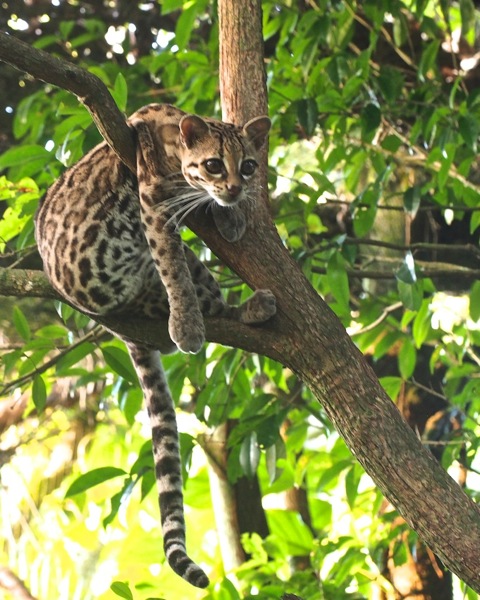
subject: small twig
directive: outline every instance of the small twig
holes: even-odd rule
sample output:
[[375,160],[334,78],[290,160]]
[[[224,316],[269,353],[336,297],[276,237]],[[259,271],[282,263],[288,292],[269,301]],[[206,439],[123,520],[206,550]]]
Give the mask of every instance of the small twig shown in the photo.
[[99,337],[106,332],[104,330],[100,325],[96,325],[92,330],[70,346],[61,351],[54,357],[42,365],[35,368],[21,377],[4,385],[0,390],[0,396],[5,395],[12,389],[23,385],[38,375],[42,374],[52,367],[63,357],[67,355],[73,350],[85,342],[98,341]]
[[372,330],[385,320],[389,315],[392,312],[400,308],[402,308],[403,304],[402,302],[397,302],[385,308],[377,319],[376,319],[371,323],[360,330],[352,333],[350,337],[354,337]]

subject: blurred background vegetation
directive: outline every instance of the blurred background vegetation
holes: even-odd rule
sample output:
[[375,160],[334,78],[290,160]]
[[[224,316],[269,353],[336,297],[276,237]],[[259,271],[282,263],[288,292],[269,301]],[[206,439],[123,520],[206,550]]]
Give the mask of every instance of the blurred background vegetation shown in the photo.
[[[477,595],[451,576],[383,498],[346,447],[310,393],[289,371],[267,358],[209,344],[198,356],[171,355],[164,359],[171,387],[177,400],[186,486],[188,544],[191,556],[203,566],[213,582],[206,592],[189,587],[164,564],[151,464],[150,435],[136,378],[123,345],[73,309],[52,301],[3,297],[0,283],[0,512],[0,597],[83,600],[92,598],[277,599],[287,591],[307,599],[477,599]],[[476,153],[480,126],[480,14],[473,0],[369,0],[365,1],[289,0],[263,3],[266,70],[272,126],[269,177],[272,213],[281,237],[313,285],[335,311],[361,350],[367,355],[387,392],[434,455],[476,500],[480,488],[477,433],[480,408],[480,282],[480,167]],[[89,69],[105,83],[126,115],[149,102],[170,102],[191,113],[219,116],[217,15],[214,2],[200,1],[5,0],[1,5],[0,28],[33,45]],[[0,268],[41,268],[33,237],[33,216],[39,198],[60,173],[101,139],[87,111],[73,96],[0,64]],[[186,230],[184,235],[216,273],[229,300],[237,301],[250,292]],[[238,536],[222,539],[229,511],[239,523]]]

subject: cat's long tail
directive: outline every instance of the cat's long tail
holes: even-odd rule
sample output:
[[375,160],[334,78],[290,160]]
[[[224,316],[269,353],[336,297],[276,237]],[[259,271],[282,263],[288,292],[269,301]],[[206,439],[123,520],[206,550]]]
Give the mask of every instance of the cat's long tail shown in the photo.
[[128,343],[127,345],[143,391],[151,423],[154,460],[159,499],[165,555],[172,569],[193,586],[204,588],[210,584],[208,578],[201,568],[190,559],[186,552],[181,467],[178,433],[173,401],[168,387],[158,351],[139,345]]

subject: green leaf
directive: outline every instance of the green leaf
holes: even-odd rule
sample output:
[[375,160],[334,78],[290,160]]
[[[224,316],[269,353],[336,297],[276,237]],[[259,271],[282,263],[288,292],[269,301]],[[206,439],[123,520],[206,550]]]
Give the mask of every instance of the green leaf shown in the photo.
[[396,68],[381,66],[378,81],[382,94],[388,102],[394,102],[401,96],[404,85],[404,78],[400,70]]
[[184,0],[163,0],[161,4],[161,11],[162,15],[165,15],[175,11],[183,8]]
[[327,279],[332,293],[339,304],[343,313],[349,313],[350,294],[348,276],[346,271],[345,262],[340,252],[335,252],[331,257],[327,265]]
[[423,344],[431,330],[430,299],[424,299],[413,322],[412,333],[416,348],[419,348]]
[[382,386],[389,397],[394,401],[396,400],[400,392],[403,382],[402,378],[393,376],[386,376],[379,379]]
[[105,345],[101,347],[104,358],[108,366],[116,373],[131,383],[138,383],[137,377],[129,356],[125,350],[113,345]]
[[353,221],[354,232],[357,237],[363,237],[367,235],[374,224],[377,212],[377,205],[380,195],[380,185],[374,185],[360,194],[353,204],[355,209]]
[[277,535],[288,544],[288,551],[293,556],[309,555],[312,550],[313,537],[311,532],[298,513],[290,510],[269,510],[267,513],[267,518],[272,534]]
[[37,145],[21,145],[23,146],[12,147],[1,155],[0,156],[0,171],[15,166],[24,165],[30,163],[36,163],[45,164],[50,160],[52,155],[43,146]]
[[312,98],[308,98],[297,101],[297,112],[299,121],[307,136],[310,137],[315,133],[318,117],[318,109],[316,101]]
[[404,306],[408,309],[415,311],[420,308],[423,297],[423,285],[421,281],[411,284],[403,282],[404,281],[397,280],[397,287],[400,299]]
[[417,280],[415,269],[415,265],[412,253],[408,251],[405,256],[402,264],[395,274],[397,280],[405,283],[410,285],[416,282]]
[[118,596],[127,600],[133,600],[133,595],[128,584],[124,582],[114,581],[110,587],[110,589]]
[[366,105],[363,109],[361,113],[361,121],[362,140],[367,142],[371,142],[381,122],[381,113],[380,108],[375,104],[371,103]]
[[122,469],[114,467],[99,467],[101,468],[94,469],[80,476],[71,484],[66,493],[65,497],[67,498],[83,492],[93,487],[113,478],[127,475],[127,473]]
[[415,185],[406,190],[404,194],[404,209],[413,219],[416,215],[420,205],[421,197],[421,186]]
[[358,493],[358,488],[362,474],[362,470],[355,464],[347,471],[345,478],[345,488],[347,501],[350,509],[353,509]]
[[50,324],[52,325],[47,325],[35,331],[35,336],[41,338],[45,338],[53,340],[56,339],[62,339],[66,337],[69,331],[64,327],[59,325]]
[[476,322],[480,319],[480,281],[476,281],[472,286],[469,299],[469,313],[472,320]]
[[74,365],[78,363],[86,356],[92,353],[97,348],[93,343],[85,342],[70,350],[57,361],[55,367],[56,367],[57,375]]
[[257,441],[257,435],[255,431],[251,431],[243,440],[240,451],[239,461],[244,473],[247,477],[252,478],[256,473],[260,459],[260,450]]
[[478,138],[480,131],[480,124],[477,118],[469,114],[465,114],[459,118],[459,131],[462,137],[467,145],[473,152],[477,153],[477,144]]
[[118,513],[121,505],[127,502],[131,495],[135,486],[138,481],[138,479],[127,478],[121,490],[111,498],[111,508],[110,512],[103,520],[103,525],[105,528],[110,524],[111,524]]
[[422,54],[419,64],[418,74],[420,81],[424,82],[430,78],[430,72],[435,66],[438,53],[440,46],[440,40],[436,40],[429,43],[426,47]]
[[39,413],[43,412],[46,405],[47,396],[45,383],[41,375],[36,375],[33,380],[32,385],[32,399],[36,408]]
[[405,338],[402,346],[399,352],[398,359],[398,363],[401,376],[405,380],[409,379],[413,374],[415,368],[417,356],[415,346],[410,338]]
[[27,319],[22,311],[19,307],[15,305],[13,309],[13,321],[15,328],[23,340],[27,342],[31,339],[31,332],[29,324]]
[[128,94],[128,87],[125,78],[122,73],[118,73],[118,74],[115,80],[114,87],[112,91],[112,95],[117,105],[121,111],[126,111]]

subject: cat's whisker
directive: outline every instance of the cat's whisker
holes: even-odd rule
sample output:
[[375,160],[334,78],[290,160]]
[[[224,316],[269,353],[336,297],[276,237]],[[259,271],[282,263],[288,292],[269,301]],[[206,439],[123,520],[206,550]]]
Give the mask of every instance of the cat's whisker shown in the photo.
[[166,227],[171,224],[175,220],[177,220],[175,230],[178,230],[181,224],[188,215],[194,210],[198,208],[207,202],[211,199],[203,193],[192,201],[184,202],[177,211],[172,214],[165,224]]

